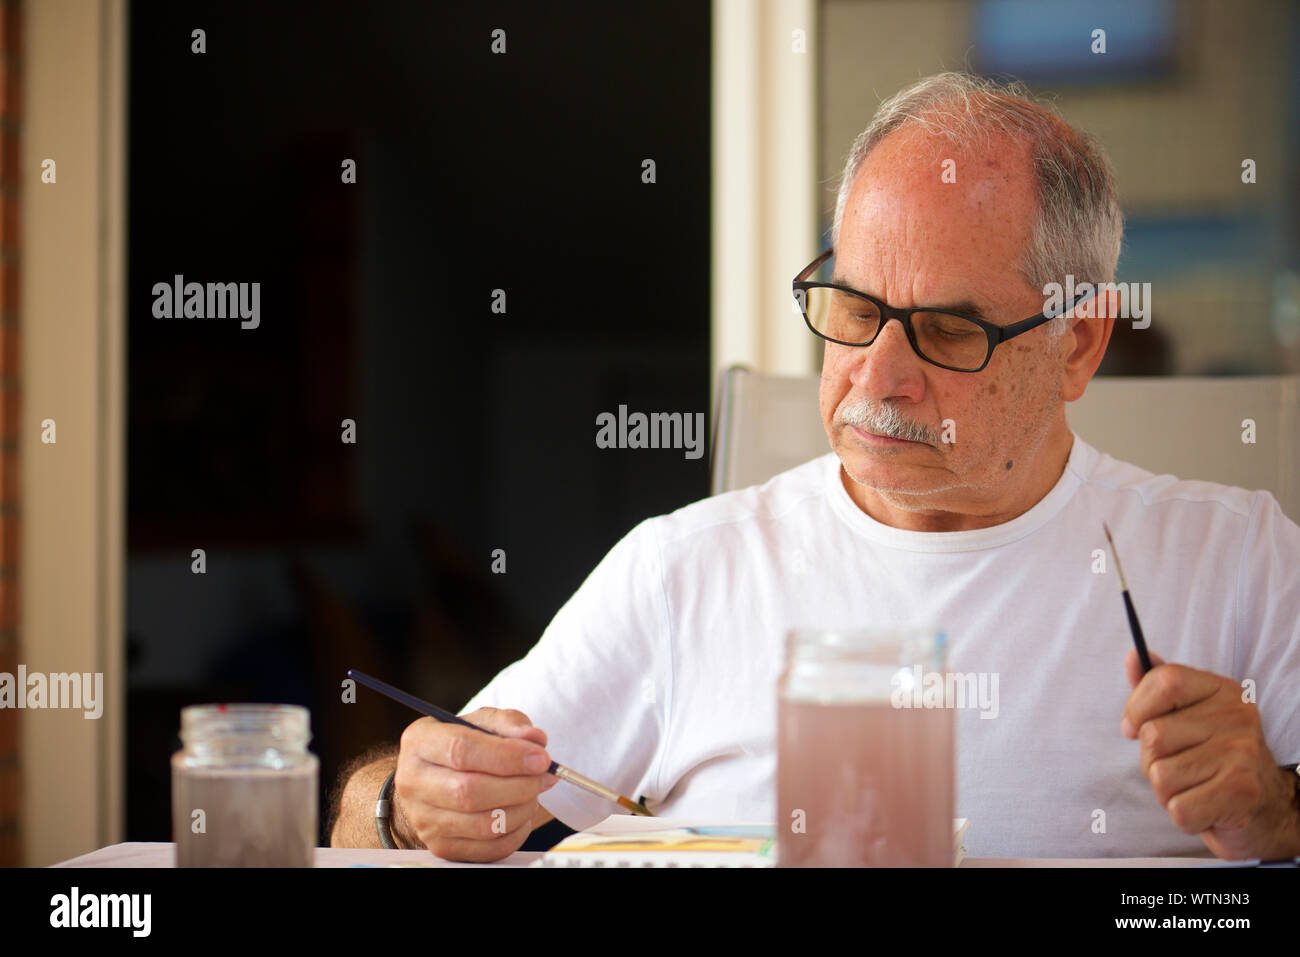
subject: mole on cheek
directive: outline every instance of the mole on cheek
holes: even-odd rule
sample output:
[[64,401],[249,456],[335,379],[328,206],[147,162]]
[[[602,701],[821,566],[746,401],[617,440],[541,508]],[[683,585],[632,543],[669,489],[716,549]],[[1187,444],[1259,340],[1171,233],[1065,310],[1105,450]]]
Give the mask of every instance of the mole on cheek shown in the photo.
[[1011,470],[1013,466],[1013,460],[1008,460],[1005,465],[1006,470]]

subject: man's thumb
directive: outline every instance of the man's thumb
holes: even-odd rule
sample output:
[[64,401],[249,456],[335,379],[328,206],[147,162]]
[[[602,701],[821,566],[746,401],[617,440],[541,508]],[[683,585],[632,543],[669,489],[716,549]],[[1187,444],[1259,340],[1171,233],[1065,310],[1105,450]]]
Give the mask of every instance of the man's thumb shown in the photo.
[[[1143,676],[1141,664],[1135,648],[1129,648],[1125,658],[1125,672],[1131,687],[1136,688]],[[1153,667],[1166,663],[1164,659],[1157,655],[1147,651]]]

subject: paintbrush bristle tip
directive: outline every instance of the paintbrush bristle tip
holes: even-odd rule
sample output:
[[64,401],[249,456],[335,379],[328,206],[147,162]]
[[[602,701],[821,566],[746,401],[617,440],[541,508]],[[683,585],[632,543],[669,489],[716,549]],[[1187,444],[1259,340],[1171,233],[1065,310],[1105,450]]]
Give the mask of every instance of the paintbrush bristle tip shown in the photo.
[[646,816],[654,816],[645,806],[644,804],[633,802],[629,799],[621,797],[618,800],[618,804],[635,815]]

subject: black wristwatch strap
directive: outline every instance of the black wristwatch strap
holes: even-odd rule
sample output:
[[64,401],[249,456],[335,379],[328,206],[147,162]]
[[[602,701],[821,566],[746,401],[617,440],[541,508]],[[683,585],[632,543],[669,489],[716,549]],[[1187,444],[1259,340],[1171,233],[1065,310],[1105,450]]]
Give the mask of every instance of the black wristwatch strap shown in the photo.
[[375,812],[376,826],[381,847],[388,849],[399,849],[392,836],[391,827],[391,821],[393,805],[393,788],[396,770],[394,769],[386,778],[380,790]]
[[1298,814],[1300,814],[1300,765],[1296,764],[1282,765],[1283,770],[1291,774],[1294,788],[1293,797],[1293,806]]

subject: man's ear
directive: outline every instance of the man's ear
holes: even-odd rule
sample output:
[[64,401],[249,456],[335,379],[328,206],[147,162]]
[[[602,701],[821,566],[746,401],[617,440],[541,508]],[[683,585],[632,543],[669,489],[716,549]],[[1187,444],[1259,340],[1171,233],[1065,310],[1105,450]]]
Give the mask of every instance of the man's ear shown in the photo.
[[1083,395],[1087,385],[1104,357],[1119,309],[1119,297],[1115,290],[1107,290],[1090,301],[1095,304],[1091,310],[1082,310],[1085,315],[1070,317],[1065,337],[1067,353],[1063,359],[1064,365],[1061,396],[1064,401],[1075,401]]

